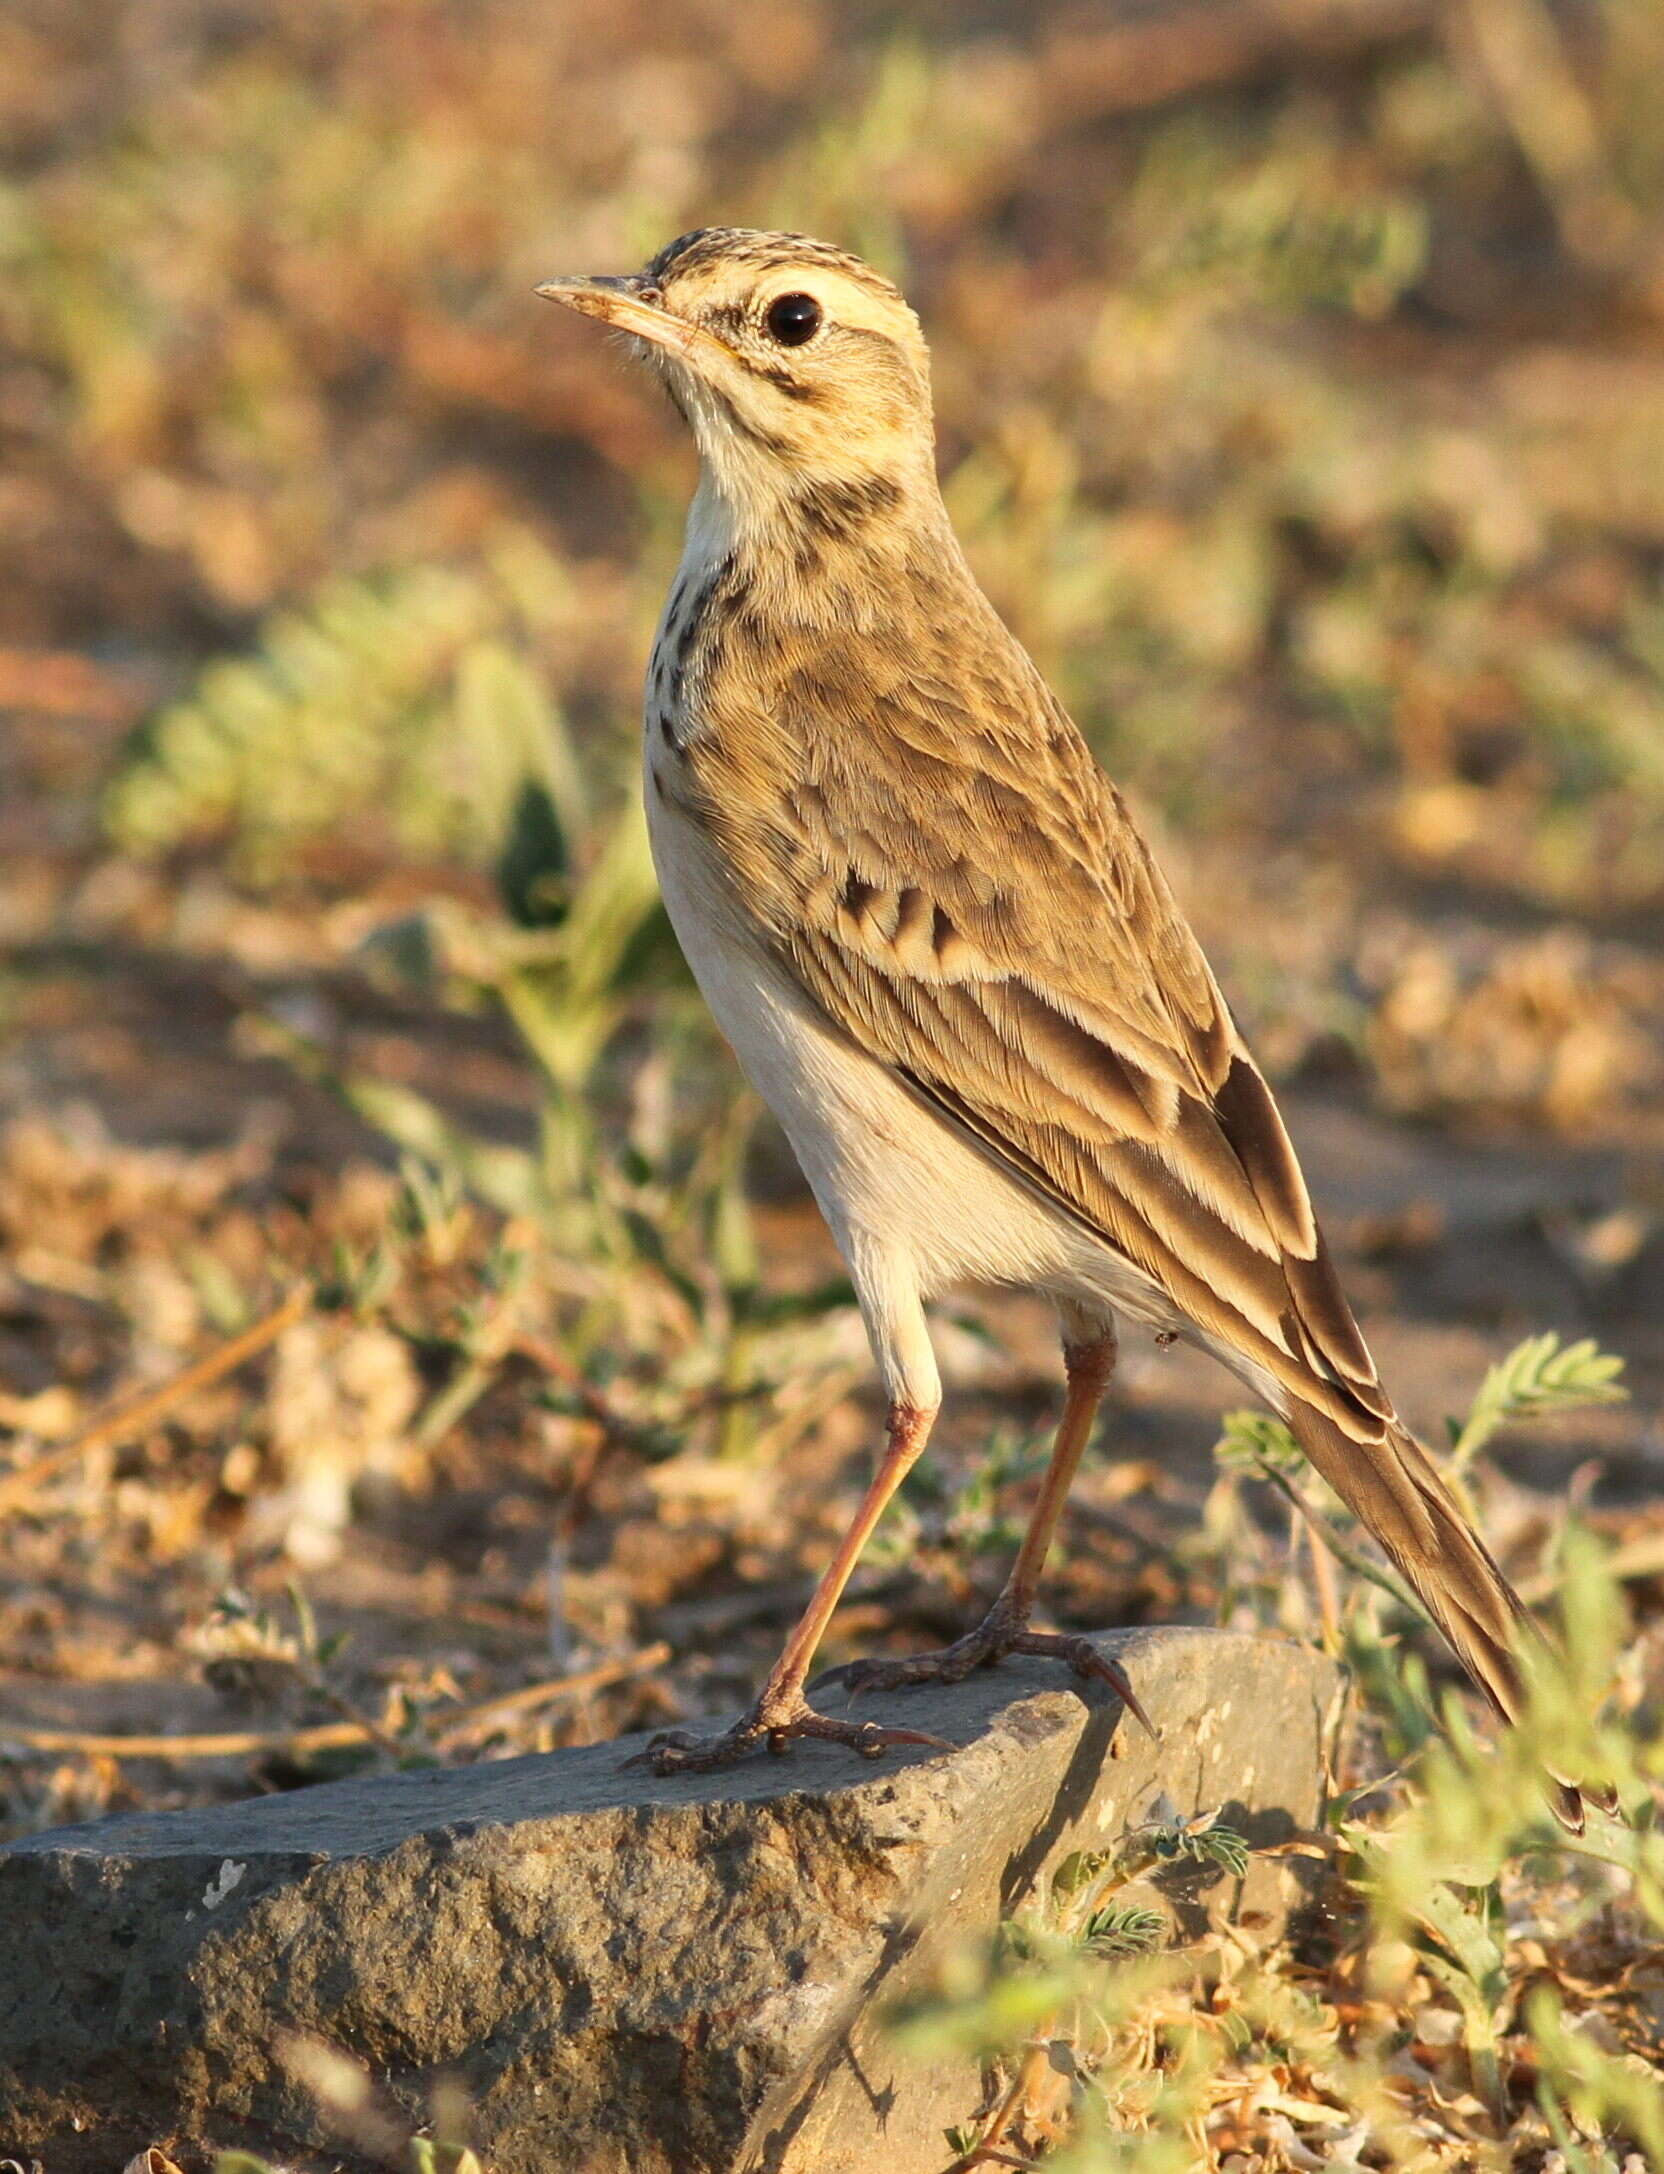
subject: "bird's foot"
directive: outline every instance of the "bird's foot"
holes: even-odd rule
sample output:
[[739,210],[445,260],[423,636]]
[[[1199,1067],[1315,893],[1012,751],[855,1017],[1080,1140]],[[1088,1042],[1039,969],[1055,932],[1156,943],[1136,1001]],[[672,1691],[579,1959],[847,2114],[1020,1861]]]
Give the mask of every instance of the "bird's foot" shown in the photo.
[[717,1770],[741,1760],[762,1746],[779,1755],[793,1739],[807,1738],[843,1745],[872,1760],[896,1746],[920,1746],[947,1751],[959,1748],[942,1738],[921,1730],[883,1726],[875,1722],[842,1720],[824,1715],[811,1708],[800,1689],[782,1695],[765,1693],[750,1713],[726,1732],[704,1737],[682,1730],[659,1732],[627,1765],[645,1765],[659,1775]]
[[1083,1635],[1031,1631],[1027,1626],[1026,1610],[1019,1612],[1002,1597],[975,1629],[946,1648],[898,1660],[865,1659],[851,1663],[816,1681],[840,1680],[852,1694],[931,1682],[958,1683],[979,1667],[993,1665],[1010,1653],[1062,1659],[1079,1678],[1105,1682],[1154,1740],[1159,1736],[1120,1664]]

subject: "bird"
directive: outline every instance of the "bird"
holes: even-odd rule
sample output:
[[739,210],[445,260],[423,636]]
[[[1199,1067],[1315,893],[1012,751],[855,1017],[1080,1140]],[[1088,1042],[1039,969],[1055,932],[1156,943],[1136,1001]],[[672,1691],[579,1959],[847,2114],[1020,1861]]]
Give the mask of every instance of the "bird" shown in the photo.
[[[652,852],[670,922],[719,1028],[784,1132],[846,1263],[887,1401],[885,1443],[855,1517],[748,1714],[716,1736],[667,1731],[650,1750],[658,1771],[705,1770],[806,1737],[878,1756],[893,1745],[941,1743],[930,1732],[819,1712],[806,1689],[819,1643],[868,1536],[927,1442],[943,1397],[925,1307],[960,1285],[1026,1290],[1050,1300],[1060,1325],[1065,1400],[1050,1461],[1008,1581],[983,1622],[940,1652],[844,1670],[850,1689],[955,1679],[1013,1653],[1052,1656],[1082,1676],[1103,1676],[1146,1722],[1126,1674],[1087,1639],[1033,1628],[1041,1568],[1116,1364],[1118,1324],[1200,1345],[1282,1418],[1307,1460],[1376,1538],[1498,1715],[1516,1719],[1524,1701],[1525,1610],[1430,1457],[1398,1416],[1342,1288],[1278,1105],[1128,804],[977,583],[938,486],[929,356],[919,318],[890,279],[839,246],[793,233],[714,227],[683,233],[636,274],[557,277],[536,293],[613,328],[657,375],[696,442],[700,473],[645,681],[643,788]],[[1564,1825],[1582,1827],[1578,1787],[1550,1776],[1550,1803]]]

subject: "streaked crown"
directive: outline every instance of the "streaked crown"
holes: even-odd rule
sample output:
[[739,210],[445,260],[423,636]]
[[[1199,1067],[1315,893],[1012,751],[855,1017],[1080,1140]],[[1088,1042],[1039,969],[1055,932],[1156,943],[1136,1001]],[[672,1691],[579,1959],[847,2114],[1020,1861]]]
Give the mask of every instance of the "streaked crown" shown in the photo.
[[631,278],[555,281],[539,291],[630,332],[662,373],[673,398],[691,423],[712,481],[738,502],[767,500],[806,478],[921,477],[933,472],[928,352],[917,317],[894,285],[858,258],[830,244],[791,233],[710,227],[679,236]]

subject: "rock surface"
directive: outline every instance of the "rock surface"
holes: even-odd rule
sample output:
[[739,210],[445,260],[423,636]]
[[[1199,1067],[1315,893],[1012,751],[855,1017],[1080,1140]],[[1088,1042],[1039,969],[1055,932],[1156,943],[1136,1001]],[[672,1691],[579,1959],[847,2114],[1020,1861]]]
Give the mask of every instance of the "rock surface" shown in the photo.
[[[891,2051],[873,2011],[914,1982],[948,1943],[992,1929],[1070,1849],[1109,1846],[1164,1795],[1180,1813],[1213,1809],[1261,1845],[1313,1820],[1338,1679],[1322,1659],[1286,1643],[1201,1629],[1107,1636],[1164,1735],[1152,1745],[1105,1689],[1061,1683],[1055,1664],[1012,1661],[955,1687],[869,1698],[861,1710],[936,1730],[962,1749],[889,1753],[881,1764],[810,1744],[715,1775],[663,1779],[620,1765],[635,1741],[455,1769],[367,1777],[209,1810],[125,1817],[37,1836],[0,1855],[0,2155],[40,2156],[52,2174],[93,2174],[148,2144],[260,2144],[292,2167],[340,2142],[339,2129],[283,2057],[290,2033],[318,2038],[360,2060],[417,2120],[440,2079],[456,2078],[472,2102],[475,2143],[492,2174],[695,2174],[695,2170],[931,2170],[944,2163],[943,2128],[974,2111],[979,2079],[966,2063],[928,2065]],[[1218,1875],[1165,1896],[1182,1926],[1209,1910],[1281,1918],[1291,1874],[1259,1860],[1241,1888]]]

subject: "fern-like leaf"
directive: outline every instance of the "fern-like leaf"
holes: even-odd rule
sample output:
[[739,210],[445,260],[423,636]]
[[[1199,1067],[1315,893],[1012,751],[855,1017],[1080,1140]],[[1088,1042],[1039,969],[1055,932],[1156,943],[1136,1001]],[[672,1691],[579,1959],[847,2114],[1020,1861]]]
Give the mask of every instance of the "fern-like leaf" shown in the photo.
[[1168,1929],[1167,1920],[1159,1910],[1139,1905],[1120,1905],[1111,1903],[1093,1912],[1081,1930],[1078,1943],[1086,1952],[1108,1959],[1118,1959],[1151,1952],[1160,1945]]
[[1303,1467],[1305,1459],[1286,1424],[1266,1413],[1249,1409],[1238,1409],[1225,1414],[1222,1423],[1223,1431],[1213,1454],[1222,1467],[1238,1470],[1295,1472]]
[[570,585],[561,568],[528,539],[509,533],[475,565],[415,565],[372,578],[331,580],[304,602],[268,618],[251,653],[208,665],[187,696],[163,708],[141,728],[105,794],[104,820],[115,841],[131,853],[158,853],[203,834],[228,833],[247,872],[270,874],[300,844],[367,810],[375,810],[407,850],[500,865],[512,911],[539,920],[543,866],[526,866],[529,810],[540,820],[535,843],[559,874],[584,816],[575,760],[526,644],[568,609]]
[[1465,1423],[1450,1423],[1452,1471],[1459,1476],[1504,1424],[1572,1409],[1623,1401],[1628,1393],[1617,1379],[1625,1364],[1620,1357],[1602,1352],[1592,1338],[1563,1347],[1553,1331],[1526,1340],[1487,1372]]

